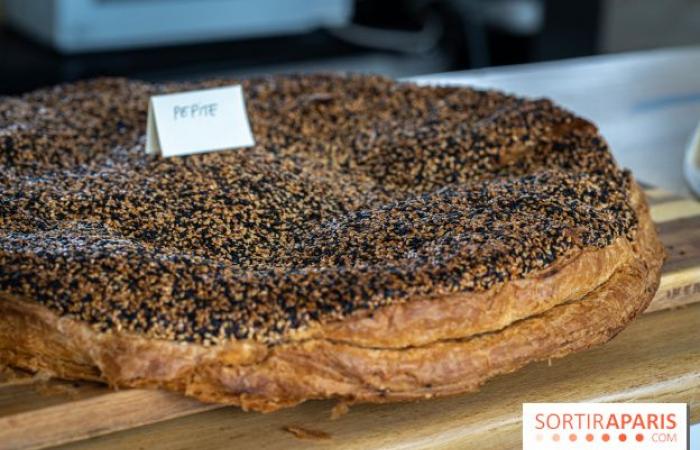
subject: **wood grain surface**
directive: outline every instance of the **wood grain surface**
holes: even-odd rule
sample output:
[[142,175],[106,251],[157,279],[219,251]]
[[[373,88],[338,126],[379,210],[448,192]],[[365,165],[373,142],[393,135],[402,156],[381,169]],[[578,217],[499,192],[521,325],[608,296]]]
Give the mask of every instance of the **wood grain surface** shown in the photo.
[[204,404],[168,392],[149,390],[112,391],[97,384],[49,380],[8,370],[0,373],[0,449],[43,448],[68,444],[70,448],[198,449],[241,448],[431,448],[492,449],[519,448],[521,404],[526,401],[676,401],[690,403],[691,419],[697,421],[700,415],[700,302],[700,282],[700,204],[656,189],[648,191],[654,217],[669,255],[659,291],[647,312],[609,344],[548,363],[539,363],[487,383],[479,393],[414,403],[353,406],[345,416],[333,421],[330,416],[334,403],[329,401],[309,402],[299,407],[270,414],[245,413],[236,408]]

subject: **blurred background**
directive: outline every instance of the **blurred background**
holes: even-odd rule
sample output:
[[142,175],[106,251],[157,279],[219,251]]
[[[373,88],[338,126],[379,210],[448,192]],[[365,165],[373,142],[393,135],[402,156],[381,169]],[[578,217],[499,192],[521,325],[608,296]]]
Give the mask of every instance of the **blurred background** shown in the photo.
[[533,62],[642,49],[700,43],[700,0],[683,0],[367,0],[0,0],[0,94],[16,94],[45,85],[102,75],[120,75],[152,80],[195,79],[201,77],[299,71],[334,70],[380,73],[400,77],[484,67]]

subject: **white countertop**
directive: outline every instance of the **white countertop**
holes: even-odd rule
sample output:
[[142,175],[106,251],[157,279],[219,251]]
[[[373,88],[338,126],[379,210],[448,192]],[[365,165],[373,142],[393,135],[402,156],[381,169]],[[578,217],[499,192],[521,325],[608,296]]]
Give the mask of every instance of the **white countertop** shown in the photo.
[[553,62],[501,67],[416,77],[411,79],[422,83],[465,84],[481,88],[493,88],[530,97],[548,97],[596,123],[609,142],[615,156],[620,164],[631,169],[639,180],[685,195],[690,193],[682,174],[682,165],[684,152],[693,131],[700,122],[700,46],[578,58]]

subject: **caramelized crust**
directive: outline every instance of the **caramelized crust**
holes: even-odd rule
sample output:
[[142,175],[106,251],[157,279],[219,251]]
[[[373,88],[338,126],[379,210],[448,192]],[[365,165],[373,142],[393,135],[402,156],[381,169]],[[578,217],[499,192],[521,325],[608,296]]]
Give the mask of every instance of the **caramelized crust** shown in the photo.
[[[83,323],[58,316],[43,306],[5,296],[0,304],[3,319],[0,328],[0,360],[25,369],[46,371],[60,377],[104,381],[119,387],[166,387],[206,401],[233,404],[248,409],[267,412],[315,398],[341,398],[349,402],[380,402],[416,399],[474,391],[490,377],[513,371],[533,361],[563,356],[608,341],[648,305],[657,289],[664,252],[652,223],[641,190],[635,186],[631,194],[640,220],[636,240],[619,243],[622,262],[614,261],[603,249],[572,259],[559,270],[541,274],[514,291],[503,289],[491,295],[495,303],[511,304],[514,296],[542,290],[556,293],[560,274],[568,274],[575,286],[563,299],[544,311],[534,310],[523,316],[505,310],[495,315],[503,326],[476,333],[469,326],[455,329],[454,318],[431,318],[435,327],[454,330],[448,336],[401,348],[389,346],[365,346],[373,337],[359,339],[349,330],[373,332],[377,341],[387,341],[367,317],[349,321],[346,329],[337,325],[316,331],[315,336],[300,337],[271,347],[254,341],[237,341],[214,347],[149,339],[126,333],[100,333]],[[458,303],[451,298],[433,299],[438,305],[443,304],[457,317],[473,317],[473,302],[484,297],[475,293],[473,300],[468,294]],[[382,309],[383,322],[391,324],[390,331],[416,325],[400,305]],[[599,282],[604,266],[614,267],[607,278]],[[578,285],[593,285],[591,291],[583,292]],[[578,264],[587,258],[588,264]]]
[[252,148],[166,159],[143,153],[144,125],[148,95],[228,84],[233,80],[161,85],[109,79],[66,85],[0,101],[0,362],[67,378],[97,380],[121,387],[163,387],[209,401],[267,412],[318,397],[377,402],[423,398],[472,391],[490,377],[515,370],[530,362],[560,356],[607,341],[646,307],[658,285],[663,254],[642,193],[629,173],[619,169],[594,125],[548,102],[465,88],[422,87],[378,77],[317,75],[276,77],[242,81],[256,145]]
[[[615,245],[620,238],[632,239],[638,221],[629,201],[631,176],[618,168],[594,126],[545,100],[525,100],[499,93],[460,88],[421,87],[377,77],[301,76],[243,81],[256,146],[250,148],[167,159],[143,153],[143,136],[148,95],[168,91],[230,83],[219,81],[190,85],[152,85],[122,80],[101,80],[57,87],[0,102],[1,151],[0,254],[0,291],[36,301],[59,314],[86,321],[99,331],[125,330],[150,338],[212,345],[247,339],[273,344],[352,317],[374,314],[386,306],[406,305],[404,312],[427,309],[424,318],[449,311],[426,305],[434,298],[452,297],[456,303],[467,293],[485,292],[553,270],[587,252]],[[563,286],[547,303],[525,297],[515,305],[494,304],[516,316],[554,305],[568,296]],[[491,311],[489,292],[473,303],[474,332],[500,327],[478,311]],[[610,267],[604,267],[594,284],[610,275]],[[437,337],[448,337],[450,331],[435,331]]]

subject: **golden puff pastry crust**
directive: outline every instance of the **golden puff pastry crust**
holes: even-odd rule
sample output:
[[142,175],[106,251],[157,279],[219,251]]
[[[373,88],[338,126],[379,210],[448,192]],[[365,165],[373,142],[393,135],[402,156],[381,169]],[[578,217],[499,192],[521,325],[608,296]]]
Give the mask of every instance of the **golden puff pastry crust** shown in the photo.
[[[426,398],[472,391],[491,377],[515,370],[530,362],[560,356],[608,341],[648,305],[658,285],[664,252],[650,218],[644,195],[628,172],[619,169],[594,125],[544,100],[527,100],[496,92],[457,87],[423,87],[374,76],[307,75],[160,85],[117,79],[102,79],[37,91],[21,97],[0,100],[3,199],[0,209],[0,361],[17,367],[47,371],[63,378],[97,380],[121,387],[161,387],[208,401],[239,405],[245,409],[271,411],[310,399],[339,398],[349,402],[379,402]],[[148,95],[235,83],[242,83],[256,144],[253,148],[165,159],[143,153],[145,117]]]

